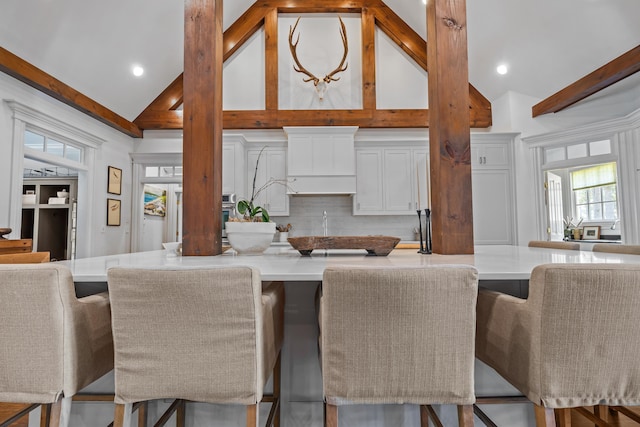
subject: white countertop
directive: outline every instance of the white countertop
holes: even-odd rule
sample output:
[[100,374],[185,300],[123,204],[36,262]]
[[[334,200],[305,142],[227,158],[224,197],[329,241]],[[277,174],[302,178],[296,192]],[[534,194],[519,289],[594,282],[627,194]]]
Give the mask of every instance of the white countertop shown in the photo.
[[396,249],[387,256],[367,256],[365,250],[330,250],[326,256],[324,250],[316,250],[309,256],[303,256],[288,246],[273,246],[260,256],[238,256],[232,249],[219,256],[199,257],[169,256],[162,250],[79,259],[71,261],[59,261],[71,269],[76,282],[107,282],[106,270],[114,266],[173,268],[185,268],[203,266],[230,266],[245,265],[258,268],[261,272],[263,280],[300,281],[320,281],[325,267],[333,265],[377,266],[424,266],[442,264],[466,264],[474,266],[479,270],[479,280],[528,280],[532,270],[536,265],[548,263],[640,263],[640,256],[634,255],[602,253],[500,245],[476,246],[474,255],[420,255],[413,249]]

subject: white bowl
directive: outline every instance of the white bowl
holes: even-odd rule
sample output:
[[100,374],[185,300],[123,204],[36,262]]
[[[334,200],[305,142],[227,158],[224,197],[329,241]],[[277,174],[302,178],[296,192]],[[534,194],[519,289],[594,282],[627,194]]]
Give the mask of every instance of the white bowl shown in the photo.
[[274,237],[276,222],[225,222],[225,228],[227,237],[232,248],[240,255],[261,255],[270,245]]
[[65,198],[69,197],[69,192],[65,191],[58,191],[57,193],[57,197],[60,198]]

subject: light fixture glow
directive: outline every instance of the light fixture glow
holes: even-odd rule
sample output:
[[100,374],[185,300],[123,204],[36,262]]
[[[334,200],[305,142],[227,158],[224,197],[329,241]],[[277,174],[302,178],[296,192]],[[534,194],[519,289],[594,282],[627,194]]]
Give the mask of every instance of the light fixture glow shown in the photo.
[[427,0],[422,0],[422,3],[426,5],[427,4]]
[[499,74],[504,75],[508,72],[508,68],[507,65],[503,64],[499,64],[501,65],[498,65],[497,69],[496,69]]
[[133,66],[132,71],[134,75],[134,76],[139,77],[143,75],[144,71],[144,70],[141,66],[135,65],[137,66]]

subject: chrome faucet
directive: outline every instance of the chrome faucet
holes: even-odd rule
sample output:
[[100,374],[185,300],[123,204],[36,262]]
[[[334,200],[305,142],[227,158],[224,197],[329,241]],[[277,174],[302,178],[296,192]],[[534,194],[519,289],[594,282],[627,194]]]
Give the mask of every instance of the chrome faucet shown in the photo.
[[617,220],[615,220],[613,224],[612,224],[610,228],[611,230],[615,230],[617,225],[620,221],[619,219]]
[[328,225],[327,212],[325,211],[323,211],[323,236],[328,236]]

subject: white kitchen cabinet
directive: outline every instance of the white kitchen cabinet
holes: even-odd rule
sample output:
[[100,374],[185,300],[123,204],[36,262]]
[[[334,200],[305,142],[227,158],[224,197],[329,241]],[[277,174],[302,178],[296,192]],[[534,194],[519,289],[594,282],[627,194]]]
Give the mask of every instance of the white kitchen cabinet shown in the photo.
[[477,168],[480,167],[487,167],[491,168],[498,167],[509,167],[511,163],[510,158],[510,146],[506,143],[498,142],[500,143],[475,143],[472,141],[471,146],[472,162],[472,166]]
[[426,150],[410,148],[380,148],[362,149],[356,149],[356,174],[357,192],[354,198],[353,215],[415,215],[418,208],[418,188],[420,192],[420,198],[421,210],[427,207]]
[[228,194],[235,193],[236,189],[235,176],[235,156],[236,152],[234,144],[223,144],[223,163],[222,190],[223,194]]
[[474,244],[513,244],[513,206],[511,174],[508,169],[486,170],[472,170],[474,234]]
[[383,198],[383,164],[382,159],[383,155],[382,150],[377,149],[367,150],[365,149],[356,151],[356,174],[357,192],[354,198],[354,214],[367,214],[365,213],[377,214],[383,211],[384,207]]
[[501,135],[489,134],[472,136],[471,148],[472,156],[472,195],[474,227],[474,243],[478,245],[489,244],[504,244],[508,245],[515,244],[515,187],[511,160],[512,156],[513,135],[509,134]]
[[243,196],[246,189],[246,178],[247,172],[245,164],[246,160],[245,142],[243,138],[239,138],[234,135],[230,136],[226,136],[223,145],[223,165],[222,178],[223,194],[237,194],[238,197]]
[[[260,159],[257,173],[255,186],[257,191],[270,181],[277,180],[278,182],[268,185],[257,197],[253,204],[262,206],[267,210],[270,216],[289,216],[289,197],[287,193],[286,183],[287,175],[286,171],[287,157],[286,149],[279,147],[267,147],[264,150]],[[247,152],[247,185],[246,198],[251,198],[255,167],[260,153],[260,149],[249,149]]]

